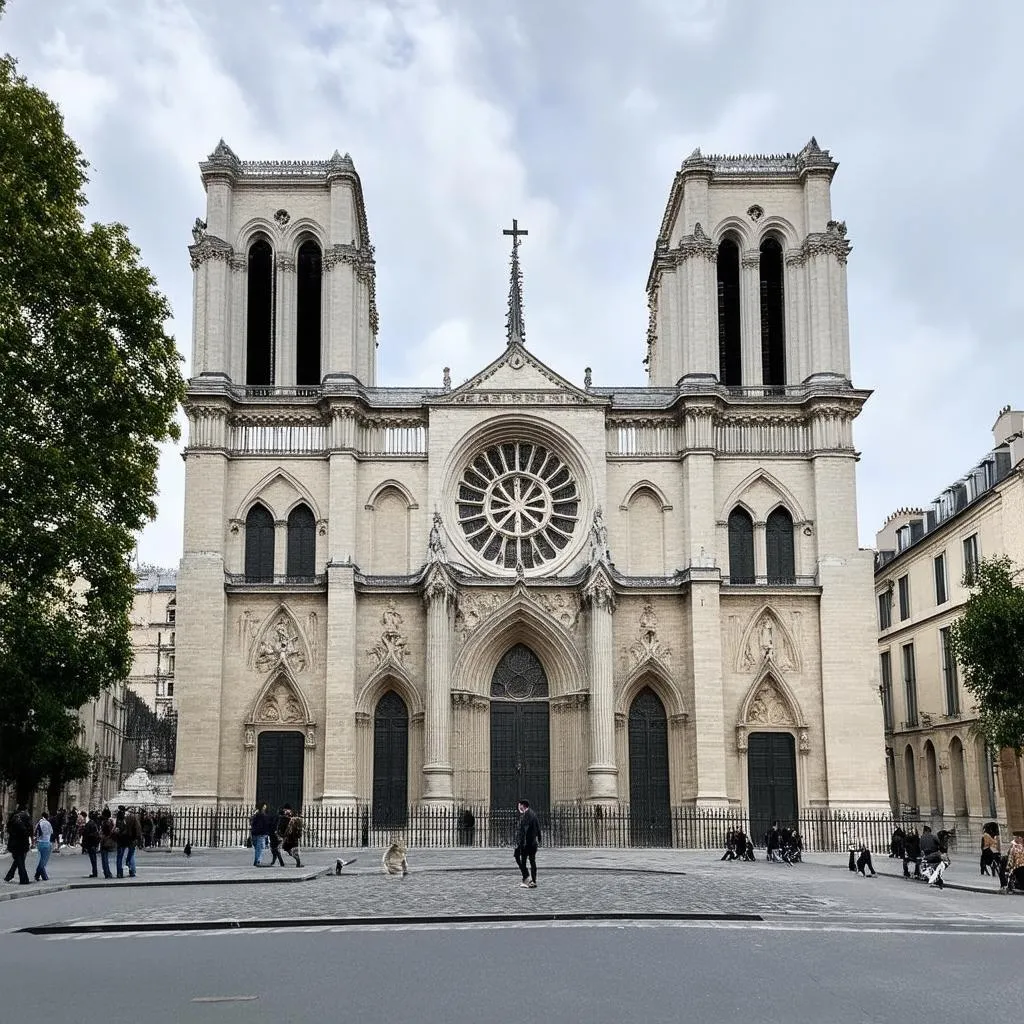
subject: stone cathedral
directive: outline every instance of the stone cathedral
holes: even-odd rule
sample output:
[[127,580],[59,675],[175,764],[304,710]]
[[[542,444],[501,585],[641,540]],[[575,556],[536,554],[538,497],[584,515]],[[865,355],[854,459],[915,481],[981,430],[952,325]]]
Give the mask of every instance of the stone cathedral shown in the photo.
[[570,804],[622,804],[658,816],[677,806],[748,808],[758,819],[791,818],[803,808],[879,808],[887,805],[876,661],[871,552],[858,550],[853,423],[868,395],[850,381],[846,267],[851,244],[829,201],[836,162],[813,139],[796,155],[687,157],[674,179],[654,246],[648,291],[647,386],[618,388],[568,381],[538,360],[526,343],[521,292],[528,242],[515,220],[505,232],[512,254],[506,329],[479,341],[486,366],[459,386],[390,389],[376,380],[375,259],[360,180],[349,155],[308,162],[244,162],[222,141],[200,166],[208,208],[194,226],[194,373],[188,387],[184,551],[178,579],[178,803],[369,805],[376,823],[401,820],[408,805],[509,807],[522,795],[542,810]]

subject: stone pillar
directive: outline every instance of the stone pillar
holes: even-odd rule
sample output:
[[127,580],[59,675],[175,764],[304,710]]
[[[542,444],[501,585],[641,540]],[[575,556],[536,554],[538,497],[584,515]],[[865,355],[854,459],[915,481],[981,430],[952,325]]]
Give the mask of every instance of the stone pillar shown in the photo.
[[297,286],[296,263],[295,257],[289,254],[278,254],[276,258],[277,293],[275,363],[274,381],[277,386],[294,386],[296,382],[296,320]]
[[583,597],[590,610],[589,649],[590,677],[591,762],[588,768],[589,784],[589,800],[594,803],[612,803],[618,799],[617,775],[618,771],[615,759],[615,733],[613,665],[614,650],[613,617],[615,602],[611,583],[603,568],[598,567],[585,587]]
[[758,249],[744,251],[741,256],[741,328],[742,384],[746,386],[760,386],[763,381],[763,369],[760,312],[760,254]]
[[356,802],[355,783],[355,728],[356,604],[353,566],[349,563],[328,565],[328,575],[324,749],[323,803],[330,805],[350,805]]
[[450,756],[451,690],[451,641],[456,588],[445,570],[436,567],[428,578],[424,592],[427,614],[425,734],[423,771],[424,779],[423,799],[425,803],[450,805],[453,801],[452,779],[453,773]]

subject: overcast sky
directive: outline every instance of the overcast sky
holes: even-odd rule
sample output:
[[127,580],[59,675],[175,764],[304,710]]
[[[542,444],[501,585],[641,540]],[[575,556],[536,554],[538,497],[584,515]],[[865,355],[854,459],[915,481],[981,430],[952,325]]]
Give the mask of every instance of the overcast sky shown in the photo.
[[[173,333],[187,358],[191,344],[190,226],[206,207],[197,165],[223,136],[242,159],[323,159],[336,148],[351,153],[362,179],[378,270],[379,383],[439,385],[446,364],[456,384],[489,362],[503,347],[508,245],[499,232],[514,216],[531,232],[523,247],[527,343],[540,358],[578,384],[590,364],[596,386],[645,383],[646,274],[672,176],[692,148],[728,153],[798,151],[812,134],[842,164],[833,184],[833,215],[847,221],[854,248],[848,268],[854,383],[875,391],[858,423],[860,534],[864,545],[897,506],[925,503],[987,453],[998,408],[1024,405],[1024,247],[1020,246],[1024,108],[1020,55],[1024,5],[1015,0],[968,4],[931,0],[777,0],[518,0],[11,0],[0,28],[0,48],[17,56],[24,74],[58,101],[70,132],[91,162],[90,218],[125,222],[174,309]],[[176,449],[162,459],[160,516],[140,538],[140,559],[174,566],[180,556],[184,469]]]

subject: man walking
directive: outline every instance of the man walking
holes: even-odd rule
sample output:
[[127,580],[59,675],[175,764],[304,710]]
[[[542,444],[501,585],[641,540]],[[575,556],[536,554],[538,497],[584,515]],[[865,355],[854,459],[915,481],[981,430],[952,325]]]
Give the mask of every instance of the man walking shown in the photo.
[[302,834],[303,822],[301,817],[293,811],[289,804],[284,804],[284,812],[287,816],[287,825],[283,835],[282,849],[294,859],[297,867],[302,868],[299,848],[299,842]]
[[261,866],[262,855],[268,841],[271,828],[271,822],[266,803],[259,806],[251,819],[250,825],[254,864],[257,867]]
[[517,805],[520,816],[516,846],[514,856],[522,875],[521,888],[536,888],[536,856],[541,834],[538,818],[526,799],[521,799]]
[[27,873],[26,860],[31,844],[31,820],[23,804],[19,804],[17,808],[10,816],[7,823],[7,850],[12,854],[12,863],[5,877],[5,882],[12,882],[15,872],[19,873],[19,884],[29,884],[30,880]]

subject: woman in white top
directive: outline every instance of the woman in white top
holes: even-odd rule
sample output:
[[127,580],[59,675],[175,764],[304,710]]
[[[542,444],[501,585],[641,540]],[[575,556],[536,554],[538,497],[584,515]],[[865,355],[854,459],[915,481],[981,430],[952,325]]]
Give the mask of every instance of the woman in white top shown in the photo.
[[52,826],[49,820],[48,813],[44,811],[35,827],[36,846],[39,858],[35,873],[35,881],[49,881],[46,869],[52,850]]

